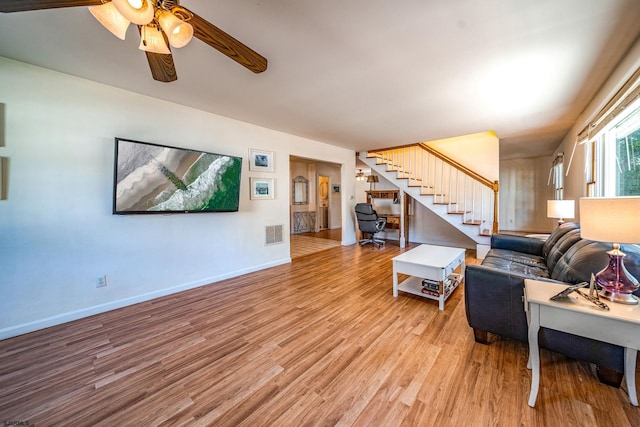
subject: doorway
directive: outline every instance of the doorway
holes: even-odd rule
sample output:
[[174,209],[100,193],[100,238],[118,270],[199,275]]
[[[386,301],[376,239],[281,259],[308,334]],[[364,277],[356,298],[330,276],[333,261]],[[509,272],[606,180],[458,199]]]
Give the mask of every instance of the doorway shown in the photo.
[[329,176],[318,176],[318,207],[316,227],[317,232],[329,229],[329,205],[330,201],[329,196]]
[[[290,161],[291,198],[290,211],[291,216],[290,245],[291,259],[301,256],[327,249],[341,245],[342,237],[341,191],[341,165],[310,159],[291,156]],[[304,202],[300,204],[300,198],[294,198],[295,185],[307,181],[308,196]]]

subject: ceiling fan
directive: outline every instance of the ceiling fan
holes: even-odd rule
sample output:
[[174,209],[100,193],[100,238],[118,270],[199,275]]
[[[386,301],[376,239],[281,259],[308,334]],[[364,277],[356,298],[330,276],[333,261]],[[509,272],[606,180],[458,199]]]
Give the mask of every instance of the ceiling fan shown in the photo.
[[82,6],[88,6],[91,14],[116,36],[124,40],[127,27],[131,23],[138,25],[141,38],[140,49],[145,51],[153,78],[162,82],[171,82],[177,80],[177,75],[169,46],[176,48],[186,45],[194,36],[255,73],[261,73],[267,69],[267,59],[209,22],[179,4],[179,0],[0,0],[0,12],[5,13]]

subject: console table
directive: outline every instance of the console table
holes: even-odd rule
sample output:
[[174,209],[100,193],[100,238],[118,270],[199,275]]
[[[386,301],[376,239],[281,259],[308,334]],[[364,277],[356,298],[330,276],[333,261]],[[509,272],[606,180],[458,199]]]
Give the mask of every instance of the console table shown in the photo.
[[307,232],[311,232],[315,231],[316,216],[316,212],[312,211],[305,211],[301,212],[293,212],[292,234],[295,234]]
[[567,285],[526,279],[524,293],[525,309],[529,326],[528,334],[529,346],[529,358],[526,366],[532,370],[532,381],[528,405],[534,407],[538,392],[540,376],[540,365],[538,335],[540,326],[618,345],[624,347],[624,374],[631,404],[638,407],[635,380],[635,372],[637,351],[640,347],[640,306],[623,305],[607,301],[610,311],[600,310],[593,304],[575,293],[570,294],[568,299],[552,301],[551,297],[567,287]]

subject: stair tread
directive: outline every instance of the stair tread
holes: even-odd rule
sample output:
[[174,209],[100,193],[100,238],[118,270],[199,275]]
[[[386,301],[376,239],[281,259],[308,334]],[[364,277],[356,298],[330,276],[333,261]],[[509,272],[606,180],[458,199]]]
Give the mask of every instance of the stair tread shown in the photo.
[[[467,209],[467,203],[448,199],[448,194],[440,193],[435,189],[436,184],[430,184],[433,180],[418,171],[415,175],[410,167],[412,163],[405,163],[406,152],[402,149],[383,150],[360,153],[360,158],[382,173],[386,175],[391,182],[395,181],[400,189],[405,188],[407,192],[418,200],[423,196],[421,203],[427,206],[431,205],[434,212],[444,218],[444,214],[457,215],[457,217],[450,217],[446,219],[453,226],[458,228],[472,239],[485,244],[492,235],[490,228],[485,220],[470,219],[465,221],[466,218],[477,216],[472,209]],[[477,228],[464,228],[465,225],[477,226]],[[444,189],[443,185],[437,184],[441,191]],[[436,205],[445,206],[447,208],[436,208]],[[453,193],[451,199],[459,199]]]

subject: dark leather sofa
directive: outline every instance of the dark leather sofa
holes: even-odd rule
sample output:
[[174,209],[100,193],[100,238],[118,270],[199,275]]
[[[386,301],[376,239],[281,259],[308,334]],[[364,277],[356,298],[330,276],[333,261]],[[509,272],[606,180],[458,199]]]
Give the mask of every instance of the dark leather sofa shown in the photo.
[[[546,241],[517,235],[497,234],[492,236],[490,250],[481,265],[467,265],[465,272],[465,306],[468,323],[473,328],[475,341],[488,345],[488,333],[527,343],[527,323],[523,300],[524,279],[529,278],[544,281],[574,283],[590,280],[591,273],[596,273],[607,265],[609,259],[606,251],[611,250],[612,244],[581,239],[578,223],[565,223],[554,230]],[[539,338],[540,347],[563,354],[571,358],[595,363],[599,381],[616,387],[620,386],[624,370],[624,349],[618,346],[541,327]],[[627,269],[635,278],[640,278],[640,251],[632,245],[622,245],[621,249],[627,254],[624,260]]]

